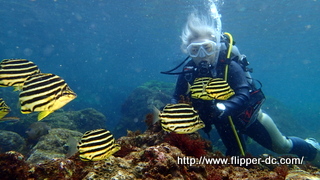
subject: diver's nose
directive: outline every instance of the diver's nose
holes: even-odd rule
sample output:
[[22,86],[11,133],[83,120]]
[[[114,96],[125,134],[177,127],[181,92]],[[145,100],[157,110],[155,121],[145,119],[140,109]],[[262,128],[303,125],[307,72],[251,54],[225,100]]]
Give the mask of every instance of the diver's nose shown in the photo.
[[203,49],[200,49],[199,52],[199,57],[204,58],[202,57],[206,57],[206,55]]

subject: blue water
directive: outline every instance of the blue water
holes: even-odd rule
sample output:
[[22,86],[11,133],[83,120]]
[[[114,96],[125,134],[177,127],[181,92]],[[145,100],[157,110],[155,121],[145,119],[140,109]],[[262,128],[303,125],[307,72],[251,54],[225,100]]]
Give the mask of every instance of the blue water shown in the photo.
[[[73,90],[78,94],[78,98],[65,106],[64,110],[78,110],[89,107],[93,107],[105,114],[108,119],[109,126],[114,126],[120,117],[120,107],[132,90],[150,80],[160,80],[174,83],[177,77],[162,75],[158,72],[170,69],[184,59],[185,55],[181,53],[179,36],[189,13],[195,8],[205,12],[207,2],[192,0],[141,0],[125,1],[89,0],[85,1],[67,0],[28,1],[24,0],[0,0],[0,59],[11,58],[26,58],[36,63],[43,72],[56,74],[64,78]],[[301,124],[308,125],[313,132],[320,127],[320,96],[318,95],[320,80],[318,75],[320,70],[319,48],[320,28],[320,2],[315,0],[267,0],[261,1],[241,0],[227,0],[220,8],[223,30],[232,33],[238,46],[242,53],[246,54],[254,70],[253,76],[263,82],[263,88],[266,95],[278,99],[295,112],[297,119],[301,120]]]

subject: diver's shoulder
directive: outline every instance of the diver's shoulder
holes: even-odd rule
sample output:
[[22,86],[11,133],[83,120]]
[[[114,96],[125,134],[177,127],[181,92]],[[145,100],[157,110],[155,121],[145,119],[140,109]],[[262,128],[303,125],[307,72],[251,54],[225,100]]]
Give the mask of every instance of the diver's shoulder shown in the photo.
[[231,68],[229,68],[231,72],[236,72],[236,73],[240,71],[243,71],[243,69],[240,64],[235,61],[232,60],[230,63],[229,67]]

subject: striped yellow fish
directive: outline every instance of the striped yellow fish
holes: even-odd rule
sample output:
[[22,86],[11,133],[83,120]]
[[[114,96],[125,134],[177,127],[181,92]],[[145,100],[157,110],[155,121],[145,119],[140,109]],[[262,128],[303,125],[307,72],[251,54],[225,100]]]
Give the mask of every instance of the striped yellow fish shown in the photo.
[[5,102],[1,97],[0,99],[0,119],[1,119],[5,116],[10,112],[10,109],[8,105],[7,106]]
[[185,134],[192,133],[206,126],[205,125],[204,123],[200,118],[198,113],[191,105],[183,103],[178,103],[180,104],[168,104],[164,107],[162,112],[158,111],[160,110],[155,109],[156,113],[155,117],[159,119],[154,120],[156,121],[159,120],[161,124],[163,130],[170,132],[174,132],[180,134]]
[[212,100],[213,100],[213,98],[209,96],[206,90],[205,90],[208,83],[208,82],[212,80],[212,78],[210,77],[203,77],[201,78],[197,78],[195,79],[193,84],[190,88],[191,93],[191,97],[195,99]]
[[74,93],[63,79],[56,75],[47,73],[40,73],[30,76],[25,82],[22,91],[19,96],[19,99],[21,107],[21,113],[26,114],[37,111],[41,111],[38,116],[38,120],[41,120],[56,110],[62,107],[77,97],[76,93]]
[[116,144],[113,135],[108,131],[104,129],[96,129],[98,130],[93,130],[85,132],[78,146],[80,157],[81,160],[86,161],[97,161],[105,159],[121,149],[120,145]]
[[40,71],[38,67],[32,62],[28,60],[24,59],[5,59],[1,61],[0,66],[0,87],[5,87],[12,86],[14,87],[14,91],[17,91],[22,89],[23,84],[28,77],[34,74],[40,73]]
[[235,94],[234,92],[226,81],[220,78],[217,78],[210,80],[207,85],[205,89],[205,90],[210,97],[214,99],[221,100],[226,100],[228,99]]

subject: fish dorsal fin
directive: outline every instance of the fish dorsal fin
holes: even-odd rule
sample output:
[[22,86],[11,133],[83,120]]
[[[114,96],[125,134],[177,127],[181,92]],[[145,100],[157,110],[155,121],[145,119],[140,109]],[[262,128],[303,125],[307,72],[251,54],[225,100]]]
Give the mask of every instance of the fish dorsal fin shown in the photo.
[[53,112],[54,111],[50,111],[46,110],[48,111],[43,111],[38,114],[38,121],[40,121],[47,116]]

